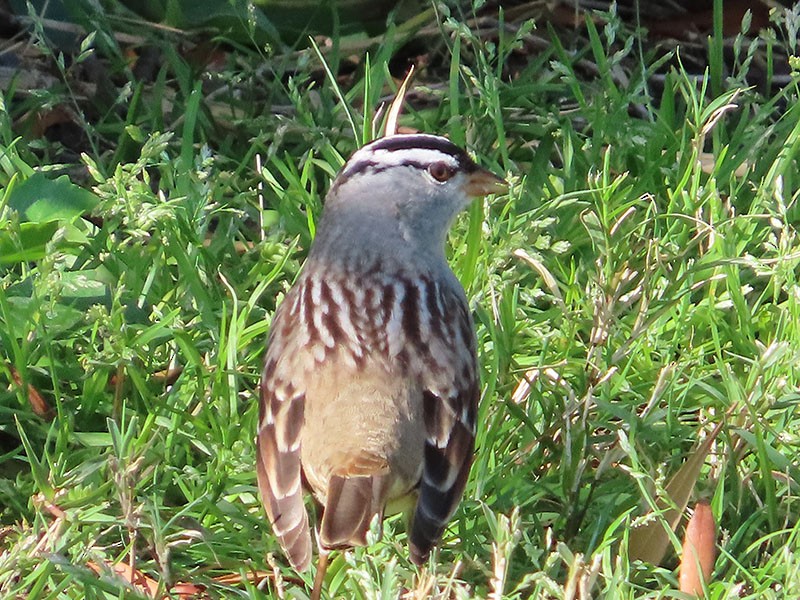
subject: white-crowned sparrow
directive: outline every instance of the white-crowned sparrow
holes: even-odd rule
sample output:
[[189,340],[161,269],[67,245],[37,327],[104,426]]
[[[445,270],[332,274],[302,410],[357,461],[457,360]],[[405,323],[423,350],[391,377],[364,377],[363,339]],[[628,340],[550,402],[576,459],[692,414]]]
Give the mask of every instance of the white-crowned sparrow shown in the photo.
[[318,542],[322,551],[365,544],[371,520],[397,508],[414,508],[409,533],[410,558],[421,565],[438,542],[463,493],[473,453],[479,390],[474,329],[464,291],[445,259],[445,237],[456,215],[475,198],[503,190],[502,180],[479,166],[462,150],[444,137],[419,134],[386,136],[356,151],[337,176],[326,198],[323,216],[304,269],[276,312],[271,324],[261,388],[257,460],[258,485],[274,532],[295,570],[306,570],[311,563],[312,543],[303,491],[311,492],[318,505]]

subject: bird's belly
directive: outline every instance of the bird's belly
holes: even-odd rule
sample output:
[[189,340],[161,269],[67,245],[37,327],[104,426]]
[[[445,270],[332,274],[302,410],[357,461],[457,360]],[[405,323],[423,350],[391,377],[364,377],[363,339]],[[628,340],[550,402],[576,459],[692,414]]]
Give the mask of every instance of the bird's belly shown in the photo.
[[386,369],[361,369],[357,372],[324,367],[313,373],[306,383],[305,421],[301,439],[301,461],[306,478],[316,498],[324,504],[330,477],[336,475],[349,477],[388,476],[387,500],[393,500],[407,495],[417,484],[421,476],[426,435],[422,412],[422,393],[418,384]]

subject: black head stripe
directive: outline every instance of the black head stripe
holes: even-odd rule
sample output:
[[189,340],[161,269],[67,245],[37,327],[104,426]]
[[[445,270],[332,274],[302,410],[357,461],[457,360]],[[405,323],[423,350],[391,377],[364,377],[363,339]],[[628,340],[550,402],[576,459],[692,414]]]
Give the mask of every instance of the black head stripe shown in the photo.
[[471,161],[464,150],[454,144],[449,140],[443,137],[423,134],[411,134],[409,135],[397,135],[381,138],[373,142],[365,147],[374,151],[383,150],[391,152],[400,150],[415,149],[436,150],[460,159],[464,158]]

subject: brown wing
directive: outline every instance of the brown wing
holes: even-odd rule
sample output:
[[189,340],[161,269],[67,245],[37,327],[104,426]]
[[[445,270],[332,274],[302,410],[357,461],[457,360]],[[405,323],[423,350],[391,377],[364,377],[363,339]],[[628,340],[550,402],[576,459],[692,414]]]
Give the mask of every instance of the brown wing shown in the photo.
[[274,532],[292,565],[298,571],[309,569],[312,553],[312,546],[308,515],[304,505],[300,451],[301,430],[303,426],[305,398],[304,393],[297,389],[278,366],[287,351],[282,337],[285,330],[280,309],[274,318],[261,384],[259,415],[259,427],[257,435],[257,474],[260,493]]
[[420,565],[426,561],[431,550],[439,541],[463,494],[472,460],[475,436],[475,428],[479,391],[473,326],[465,302],[459,298],[449,315],[453,320],[449,333],[453,346],[453,369],[449,370],[450,380],[445,376],[439,385],[423,392],[423,415],[427,437],[424,450],[423,473],[419,488],[419,496],[413,518],[409,540],[410,555],[413,562]]

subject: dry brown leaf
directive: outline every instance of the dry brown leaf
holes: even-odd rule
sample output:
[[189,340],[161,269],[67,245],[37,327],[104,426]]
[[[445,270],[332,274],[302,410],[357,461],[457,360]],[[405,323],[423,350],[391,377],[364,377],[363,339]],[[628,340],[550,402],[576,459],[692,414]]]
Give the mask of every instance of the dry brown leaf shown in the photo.
[[[130,584],[138,594],[151,598],[156,598],[159,586],[157,581],[125,563],[113,563],[105,561],[103,566],[93,562],[88,562],[87,566],[98,575],[102,574],[110,570]],[[168,600],[176,596],[183,600],[201,600],[209,598],[205,586],[182,582],[176,584],[170,589],[171,593],[161,596],[162,600]]]
[[703,583],[708,583],[712,573],[716,556],[716,526],[710,506],[706,501],[696,503],[692,516],[687,525],[684,537],[683,548],[680,566],[679,583],[680,591],[698,596],[703,596]]
[[385,137],[397,134],[398,121],[406,95],[408,87],[414,76],[414,65],[412,64],[407,73],[390,106],[387,116],[385,126]]
[[138,593],[151,598],[155,597],[158,589],[158,582],[135,569],[124,563],[118,563],[114,564],[106,561],[103,566],[93,562],[88,562],[87,566],[99,576],[110,570],[130,584]]
[[16,122],[21,125],[27,127],[29,137],[37,139],[45,137],[48,129],[54,126],[69,124],[76,124],[78,120],[73,111],[67,106],[63,104],[59,104],[49,108],[44,108],[34,111],[30,111],[25,114]]
[[173,385],[183,372],[183,367],[173,367],[153,373],[152,377],[154,381],[162,382],[166,385]]
[[[48,421],[52,421],[54,417],[54,412],[42,395],[30,382],[27,386],[27,397],[32,409],[35,414]],[[24,384],[21,376],[14,366],[8,364],[7,367],[15,384],[22,389]]]
[[[720,422],[695,450],[665,486],[666,497],[657,498],[656,503],[662,516],[667,522],[672,530],[676,530],[699,476],[701,469],[722,426]],[[663,558],[670,543],[670,535],[660,518],[655,518],[631,531],[629,539],[629,556],[631,560],[640,560],[654,564],[659,564]]]
[[[177,367],[169,368],[154,372],[151,376],[151,380],[166,385],[173,385],[183,372],[183,367],[179,366]],[[117,373],[111,375],[109,379],[109,386],[116,387],[123,384],[125,379],[125,373],[118,370]]]

